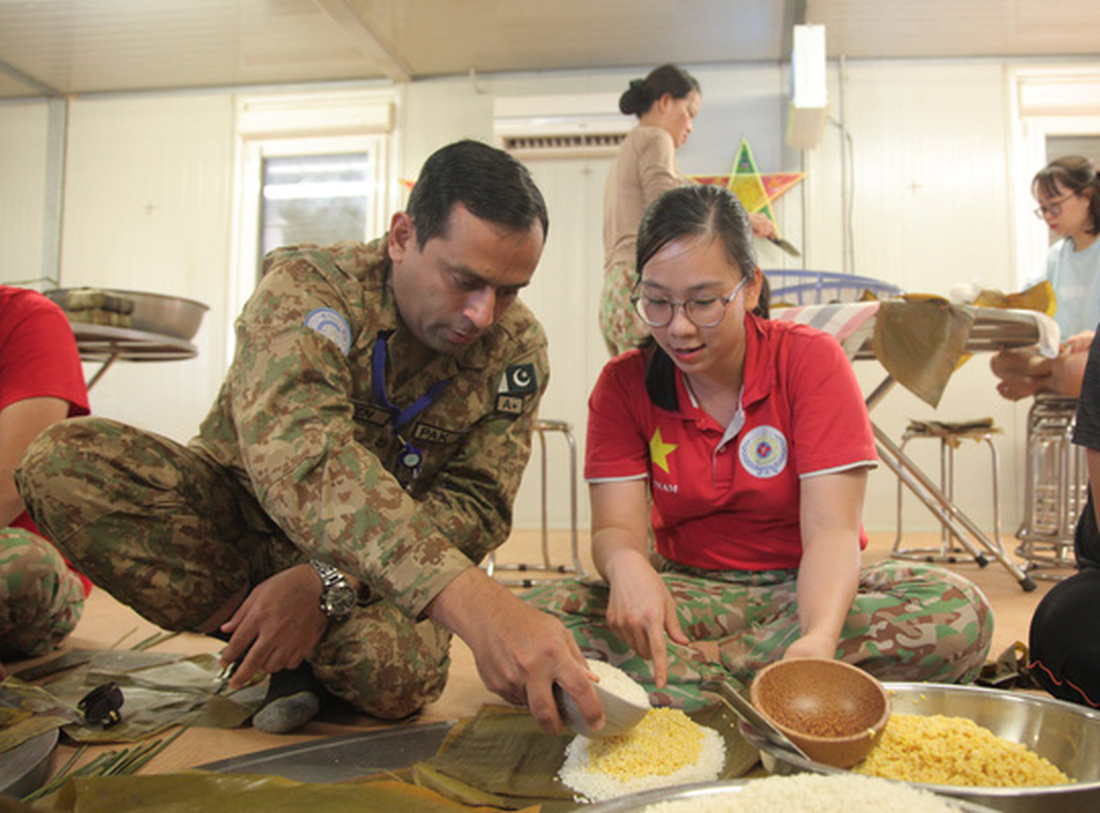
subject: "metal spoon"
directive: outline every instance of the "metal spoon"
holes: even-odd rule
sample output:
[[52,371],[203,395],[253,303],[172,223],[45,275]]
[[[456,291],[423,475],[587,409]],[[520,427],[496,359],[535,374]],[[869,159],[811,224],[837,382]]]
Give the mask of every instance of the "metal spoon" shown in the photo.
[[776,748],[808,761],[814,761],[782,732],[776,728],[744,697],[725,681],[708,681],[700,684],[700,690],[706,693],[715,695],[724,702],[746,722],[755,728],[763,739]]
[[568,726],[577,734],[587,737],[606,737],[624,734],[638,724],[650,709],[634,704],[605,689],[598,683],[592,683],[603,710],[605,723],[601,729],[596,730],[589,727],[569,694],[562,690],[559,685],[554,684],[553,689],[559,712]]

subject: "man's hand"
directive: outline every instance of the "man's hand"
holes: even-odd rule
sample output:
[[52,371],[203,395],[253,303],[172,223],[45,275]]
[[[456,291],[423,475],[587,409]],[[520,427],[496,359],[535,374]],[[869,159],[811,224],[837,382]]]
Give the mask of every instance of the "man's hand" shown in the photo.
[[525,604],[474,566],[461,574],[436,597],[428,609],[429,615],[461,637],[471,648],[482,680],[486,687],[509,702],[527,706],[544,732],[551,734],[560,734],[564,727],[553,696],[554,683],[570,695],[589,726],[595,729],[603,726],[602,709],[588,676],[583,656],[572,636],[558,620]]
[[244,656],[229,682],[230,688],[241,688],[259,669],[269,673],[297,667],[316,645],[325,631],[328,620],[318,605],[323,585],[315,570],[308,563],[290,568],[267,579],[254,588],[233,615],[220,629],[232,635],[220,658],[223,668]]

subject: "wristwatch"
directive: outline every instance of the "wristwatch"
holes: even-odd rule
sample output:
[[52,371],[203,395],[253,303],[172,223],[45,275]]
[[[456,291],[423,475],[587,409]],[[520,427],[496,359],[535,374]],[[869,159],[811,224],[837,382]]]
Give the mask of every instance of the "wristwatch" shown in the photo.
[[338,569],[326,563],[316,560],[310,560],[309,564],[313,567],[321,579],[323,588],[320,598],[320,609],[330,620],[343,620],[349,615],[357,600],[356,592],[347,579]]

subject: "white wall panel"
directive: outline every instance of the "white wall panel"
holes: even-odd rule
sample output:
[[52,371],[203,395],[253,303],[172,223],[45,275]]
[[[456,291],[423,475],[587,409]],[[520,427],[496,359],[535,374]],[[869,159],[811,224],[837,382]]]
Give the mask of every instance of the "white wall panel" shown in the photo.
[[42,259],[46,201],[48,104],[44,101],[31,102],[17,102],[0,105],[0,282],[21,282],[42,277]]
[[[851,138],[850,169],[853,179],[852,272],[888,280],[909,291],[947,295],[956,283],[981,280],[986,286],[1015,291],[1009,167],[1010,135],[1006,84],[1002,66],[996,63],[866,63],[847,63],[843,88],[834,63],[830,93],[833,118],[844,124]],[[911,418],[953,421],[991,416],[1005,431],[996,441],[1001,452],[1002,519],[1011,537],[1021,516],[1025,408],[997,397],[987,355],[971,359],[954,375],[937,410],[897,387],[871,415],[893,438],[899,438]],[[807,154],[811,267],[817,270],[843,270],[842,165],[840,129],[833,124],[820,148]],[[984,527],[992,525],[992,487],[987,451],[966,443],[956,458],[956,491],[960,505]],[[864,516],[867,527],[889,531],[895,523],[896,479],[882,467],[873,475]],[[938,479],[938,446],[931,441],[914,441],[906,451]],[[905,528],[929,531],[937,526],[929,513],[909,503]],[[873,361],[856,364],[866,391],[883,376],[882,367]]]
[[194,360],[159,363],[116,363],[91,391],[94,412],[157,431],[181,441],[192,436],[212,402],[224,373],[229,316],[225,311],[229,242],[233,107],[229,94],[110,98],[75,102],[71,104],[63,235],[61,281],[66,288],[85,285],[146,291],[195,299],[211,306],[194,341],[200,353]]

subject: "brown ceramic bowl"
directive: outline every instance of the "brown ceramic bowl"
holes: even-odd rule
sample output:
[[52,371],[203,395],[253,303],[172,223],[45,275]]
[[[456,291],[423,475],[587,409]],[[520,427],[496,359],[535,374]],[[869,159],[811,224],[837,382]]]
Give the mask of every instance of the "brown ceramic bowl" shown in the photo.
[[804,751],[814,761],[839,768],[848,768],[861,761],[880,739],[890,714],[891,705],[884,687],[868,673],[844,662],[827,659],[796,659],[773,663],[758,672],[750,688],[750,697],[754,707]]

